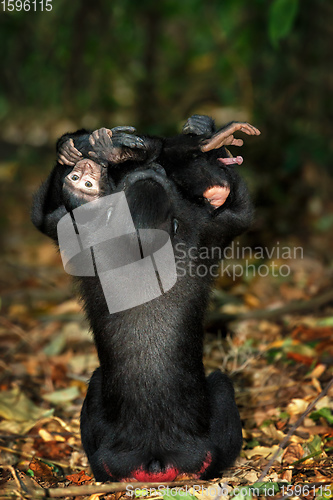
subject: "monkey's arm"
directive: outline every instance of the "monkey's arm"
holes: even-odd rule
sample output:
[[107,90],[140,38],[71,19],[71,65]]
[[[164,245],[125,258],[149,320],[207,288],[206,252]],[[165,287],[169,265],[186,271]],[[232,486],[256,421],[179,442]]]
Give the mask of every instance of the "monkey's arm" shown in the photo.
[[57,164],[53,169],[45,182],[40,187],[34,196],[31,213],[31,219],[33,223],[39,230],[53,239],[57,241],[57,223],[67,212],[62,199],[62,194],[63,176],[66,176],[72,169],[72,167],[60,166]]
[[260,131],[256,128],[248,123],[232,122],[213,133],[214,127],[214,121],[208,117],[195,115],[186,122],[183,135],[180,135],[164,140],[163,151],[164,156],[171,158],[175,156],[182,157],[186,157],[201,152],[205,153],[228,145],[243,146],[243,140],[235,138],[233,134],[237,131],[241,131],[249,135],[260,135]]

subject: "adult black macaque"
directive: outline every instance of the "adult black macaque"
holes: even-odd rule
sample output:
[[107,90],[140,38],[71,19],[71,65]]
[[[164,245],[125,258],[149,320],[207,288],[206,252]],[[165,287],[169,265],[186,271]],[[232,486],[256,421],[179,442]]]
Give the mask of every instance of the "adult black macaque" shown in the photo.
[[[250,225],[252,211],[247,189],[235,170],[225,145],[241,145],[241,141],[232,135],[238,129],[252,136],[260,132],[249,124],[232,124],[216,132],[214,122],[207,117],[194,116],[188,120],[182,135],[169,139],[142,137],[143,145],[126,152],[128,160],[120,166],[112,160],[113,144],[107,139],[108,133],[103,133],[103,141],[98,139],[88,144],[89,138],[73,138],[73,146],[84,155],[108,164],[108,174],[115,186],[111,191],[124,191],[136,229],[163,229],[170,235],[179,272],[176,284],[170,291],[151,301],[122,312],[109,314],[98,276],[79,278],[80,293],[95,339],[100,365],[91,378],[81,417],[82,442],[97,481],[134,479],[140,481],[173,481],[181,472],[202,479],[208,479],[219,476],[222,470],[231,465],[239,454],[242,442],[241,425],[231,382],[227,376],[218,371],[206,378],[202,361],[203,319],[213,278],[209,270],[218,263],[218,256],[208,251],[204,260],[199,251],[197,258],[193,258],[193,249],[218,247],[223,249]],[[51,207],[45,193],[55,194],[63,189],[63,178],[55,182],[51,177],[47,186],[38,192],[33,207],[33,220],[41,221],[38,227],[54,237],[44,218],[51,212],[54,224],[62,197]]]

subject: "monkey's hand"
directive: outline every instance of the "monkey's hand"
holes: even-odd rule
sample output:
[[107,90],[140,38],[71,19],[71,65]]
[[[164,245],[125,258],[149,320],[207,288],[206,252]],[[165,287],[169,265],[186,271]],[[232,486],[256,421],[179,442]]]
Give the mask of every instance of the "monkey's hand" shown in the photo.
[[182,134],[193,134],[198,135],[211,136],[215,131],[215,127],[214,120],[208,116],[204,115],[192,115],[186,122],[183,127]]
[[241,146],[243,145],[243,139],[236,139],[233,134],[237,131],[245,132],[248,135],[260,135],[260,131],[256,128],[248,123],[232,122],[211,136],[212,137],[201,142],[201,151],[206,152],[210,151],[214,149],[218,149],[224,146],[230,145]]
[[93,132],[90,136],[89,141],[93,149],[94,150],[88,153],[93,158],[103,161],[103,166],[107,166],[108,163],[121,163],[127,160],[134,159],[140,159],[140,152],[137,150],[145,150],[146,148],[144,141],[139,136],[132,135],[135,131],[134,127],[125,127],[120,126],[112,129],[101,128]]
[[69,139],[63,143],[60,147],[58,154],[58,163],[63,164],[61,165],[75,166],[78,161],[82,159],[82,154],[79,150],[75,148],[73,139]]

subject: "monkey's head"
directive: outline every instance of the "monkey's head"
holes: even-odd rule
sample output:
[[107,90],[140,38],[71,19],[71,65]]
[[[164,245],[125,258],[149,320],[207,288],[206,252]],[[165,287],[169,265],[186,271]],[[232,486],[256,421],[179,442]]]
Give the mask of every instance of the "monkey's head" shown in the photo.
[[64,205],[72,210],[85,203],[90,202],[104,196],[107,184],[107,169],[90,159],[83,159],[78,161],[70,173],[65,177],[63,185],[63,191]]

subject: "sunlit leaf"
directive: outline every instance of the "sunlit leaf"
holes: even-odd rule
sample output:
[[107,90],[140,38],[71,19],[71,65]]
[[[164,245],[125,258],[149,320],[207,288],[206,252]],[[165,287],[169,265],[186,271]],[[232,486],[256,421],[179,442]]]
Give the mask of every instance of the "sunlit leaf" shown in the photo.
[[333,425],[333,417],[331,409],[327,408],[321,408],[321,409],[312,413],[311,412],[310,418],[314,420],[315,421],[319,420],[320,417],[324,418],[329,423],[327,424]]
[[64,349],[66,345],[66,338],[63,332],[61,332],[61,333],[55,336],[47,346],[43,349],[44,353],[48,356],[52,356],[60,354]]
[[139,498],[143,497],[148,496],[148,490],[141,489],[140,491],[140,489],[136,489],[135,492],[135,497]]
[[77,386],[72,386],[67,388],[55,391],[54,392],[43,395],[43,398],[48,401],[54,404],[60,404],[62,403],[71,401],[77,398],[80,394],[79,390]]
[[328,326],[333,326],[333,316],[328,317],[324,318],[323,318],[318,321],[318,325],[321,326],[325,326],[330,327]]
[[7,420],[13,420],[17,422],[22,422],[36,420],[49,415],[51,411],[38,407],[16,387],[10,391],[4,391],[0,393],[0,416]]
[[320,437],[320,436],[315,435],[317,436],[314,436],[311,442],[307,443],[306,442],[306,447],[309,451],[311,455],[313,453],[320,452],[322,449],[322,441]]

